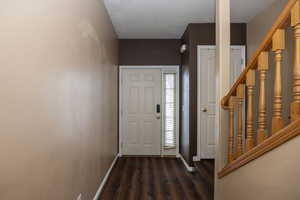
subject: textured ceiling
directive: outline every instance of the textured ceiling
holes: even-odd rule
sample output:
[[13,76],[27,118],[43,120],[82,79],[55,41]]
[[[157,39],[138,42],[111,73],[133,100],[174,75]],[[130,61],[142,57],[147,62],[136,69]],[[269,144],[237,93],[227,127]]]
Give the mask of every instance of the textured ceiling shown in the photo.
[[[119,38],[180,38],[182,35],[186,27],[190,23],[201,23],[214,22],[215,16],[215,0],[104,0],[108,11]],[[232,22],[247,22],[261,11],[277,0],[231,0],[231,16]]]

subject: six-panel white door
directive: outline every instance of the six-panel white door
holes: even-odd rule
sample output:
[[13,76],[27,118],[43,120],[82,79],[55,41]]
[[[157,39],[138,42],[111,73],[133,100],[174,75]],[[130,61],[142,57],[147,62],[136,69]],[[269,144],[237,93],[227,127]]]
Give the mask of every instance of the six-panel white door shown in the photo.
[[[215,113],[217,105],[216,98],[216,82],[215,61],[216,59],[215,46],[199,46],[198,49],[198,136],[197,149],[198,159],[211,159],[215,157],[215,135],[216,137],[215,128]],[[230,80],[230,84],[232,85],[238,77],[242,71],[245,64],[244,60],[245,52],[244,47],[238,46],[231,46]]]
[[123,155],[161,155],[161,118],[160,113],[157,112],[157,105],[161,105],[161,81],[161,69],[122,69],[121,80],[121,97],[122,101],[121,108],[121,124],[122,138],[121,151]]
[[233,46],[231,47],[230,64],[230,85],[232,86],[235,82],[239,76],[242,72],[244,68],[245,62],[244,58],[245,52],[244,48],[243,48],[240,46]]
[[200,102],[199,106],[200,110],[198,117],[200,117],[200,123],[198,124],[200,133],[200,149],[200,158],[205,159],[214,158],[215,146],[215,120],[216,98],[216,89],[215,58],[215,48],[208,47],[206,48],[200,48],[199,51],[199,68],[198,68],[200,76],[199,79],[198,94],[200,98]]

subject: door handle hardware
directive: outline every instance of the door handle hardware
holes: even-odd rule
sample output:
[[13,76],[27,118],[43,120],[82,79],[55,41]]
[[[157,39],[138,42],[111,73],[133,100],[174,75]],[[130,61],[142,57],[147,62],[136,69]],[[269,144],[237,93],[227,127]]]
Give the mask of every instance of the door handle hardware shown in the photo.
[[203,108],[202,111],[203,112],[207,112],[207,108]]
[[160,110],[160,104],[157,104],[156,107],[156,113],[160,113],[161,111],[160,112],[161,108]]

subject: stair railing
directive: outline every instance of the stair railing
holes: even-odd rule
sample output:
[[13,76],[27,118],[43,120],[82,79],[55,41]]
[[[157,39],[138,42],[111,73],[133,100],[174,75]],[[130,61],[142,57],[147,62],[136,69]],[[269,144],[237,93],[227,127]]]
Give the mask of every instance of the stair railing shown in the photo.
[[[300,134],[300,0],[289,0],[289,1],[270,30],[243,72],[241,74],[226,96],[221,101],[222,108],[229,111],[229,129],[227,147],[227,164],[219,173],[219,178],[224,176],[273,149],[294,137]],[[283,109],[282,98],[282,68],[283,52],[285,49],[285,31],[289,25],[293,28],[295,46],[293,72],[290,76],[293,80],[292,90],[293,100],[290,106],[291,123],[286,126],[284,124],[282,114]],[[273,51],[275,55],[275,68],[273,90],[273,102],[266,102],[266,78],[268,74],[269,66],[269,51]],[[266,107],[267,103],[272,103],[273,110],[272,119],[272,133],[268,137],[267,130],[267,120]],[[254,122],[253,112],[254,106],[254,92],[256,89],[259,95],[258,102],[258,121]],[[243,135],[243,105],[247,98],[246,119],[246,136]],[[259,83],[259,88],[254,88],[257,80]],[[254,131],[254,123],[257,123],[257,131]],[[235,113],[237,113],[237,120],[235,120]],[[255,76],[258,70],[258,77]],[[238,127],[235,129],[235,124]]]

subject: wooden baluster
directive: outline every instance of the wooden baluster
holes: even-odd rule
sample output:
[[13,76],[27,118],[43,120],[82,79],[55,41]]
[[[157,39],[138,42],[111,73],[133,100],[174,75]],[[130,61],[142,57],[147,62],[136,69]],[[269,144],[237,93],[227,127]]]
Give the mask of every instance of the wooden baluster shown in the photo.
[[247,110],[247,130],[246,145],[246,149],[249,150],[253,148],[254,146],[254,139],[253,120],[253,99],[255,83],[255,70],[251,70],[253,69],[249,70],[246,77],[247,95],[248,99]]
[[268,67],[268,52],[263,52],[259,55],[258,62],[259,79],[260,83],[259,96],[259,101],[258,120],[258,125],[257,138],[257,142],[258,144],[265,140],[266,136],[267,136],[266,125],[266,78]]
[[284,123],[282,117],[282,76],[281,72],[282,58],[282,52],[285,47],[285,31],[282,29],[278,29],[275,33],[272,39],[273,42],[272,49],[275,53],[275,68],[274,89],[274,98],[273,107],[272,128],[272,134],[276,133],[278,131],[284,127]]
[[299,0],[298,0],[292,9],[291,14],[291,27],[292,25],[294,31],[295,45],[294,65],[293,70],[293,101],[291,105],[291,120],[293,121],[300,118],[300,4]]
[[242,155],[243,153],[243,114],[243,105],[244,93],[244,89],[245,85],[244,84],[240,84],[237,89],[237,102],[238,116],[237,127],[238,125],[237,134],[237,146],[236,157],[238,157]]
[[228,145],[228,163],[231,163],[234,159],[234,97],[231,97],[229,101],[229,128]]

